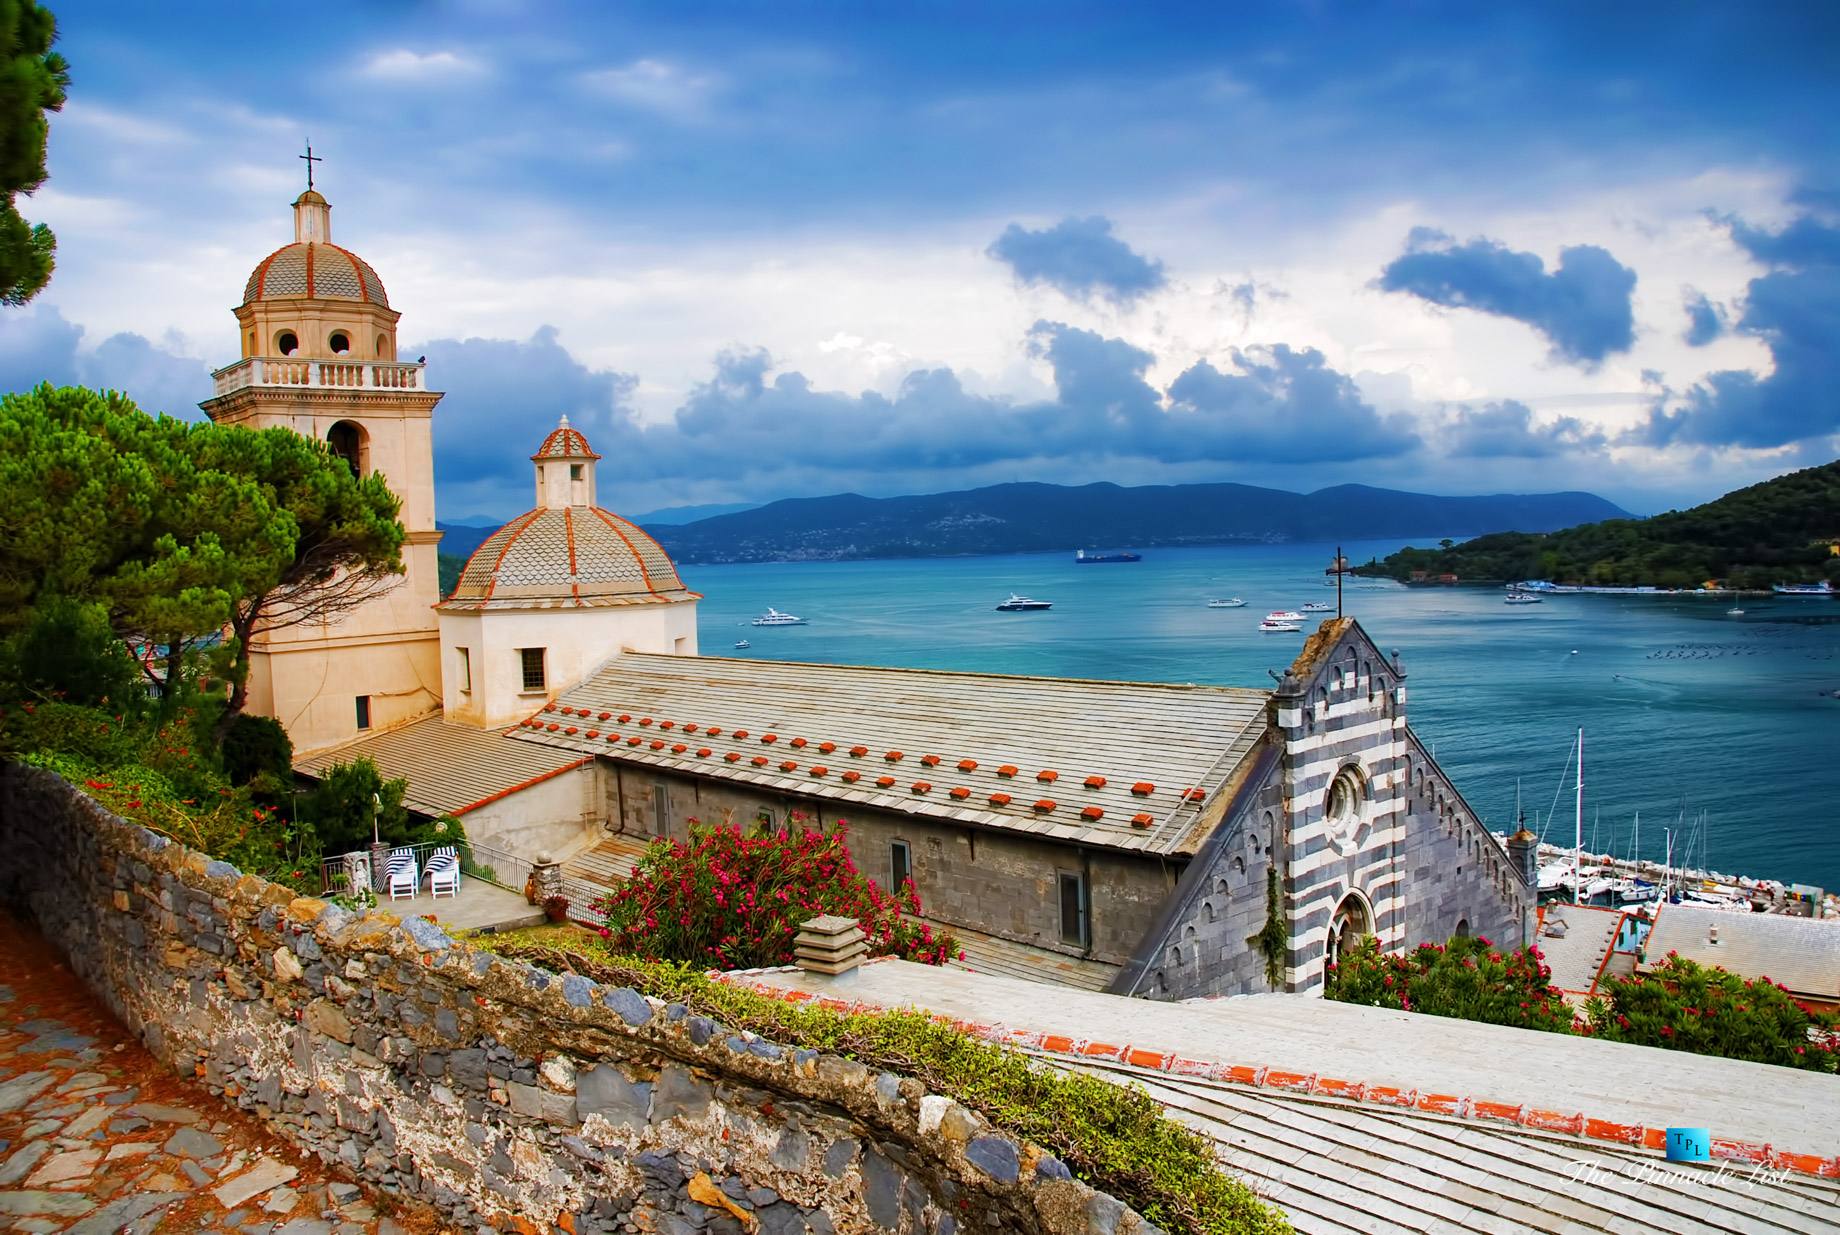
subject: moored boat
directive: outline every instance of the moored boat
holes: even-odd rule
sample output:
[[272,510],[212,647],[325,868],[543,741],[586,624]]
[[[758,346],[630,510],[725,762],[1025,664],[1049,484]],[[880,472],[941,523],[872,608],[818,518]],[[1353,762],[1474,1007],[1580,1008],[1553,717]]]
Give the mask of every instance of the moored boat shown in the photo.
[[1207,607],[1224,609],[1244,607],[1247,603],[1244,599],[1238,598],[1223,599],[1215,598],[1207,601]]
[[1044,610],[1051,608],[1052,602],[1035,600],[1031,598],[1012,593],[1007,601],[1001,603],[995,607],[999,611],[1021,611]]
[[1837,594],[1828,581],[1824,580],[1811,584],[1774,585],[1772,591],[1779,596],[1802,597],[1831,597]]
[[1543,602],[1543,597],[1516,590],[1508,593],[1504,599],[1504,603],[1514,605],[1537,604]]
[[1301,607],[1301,611],[1305,613],[1326,612],[1331,612],[1335,611],[1335,606],[1325,602],[1306,602]]
[[753,619],[752,624],[757,627],[772,626],[784,626],[800,624],[806,624],[806,620],[800,617],[780,612],[770,607],[765,615]]

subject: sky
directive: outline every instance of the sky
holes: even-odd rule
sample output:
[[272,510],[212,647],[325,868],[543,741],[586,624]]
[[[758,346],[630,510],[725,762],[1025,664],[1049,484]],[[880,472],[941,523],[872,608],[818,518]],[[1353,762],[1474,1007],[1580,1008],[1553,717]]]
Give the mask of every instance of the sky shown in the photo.
[[1303,491],[1350,482],[1449,494],[1589,489],[1645,515],[1840,456],[1840,6],[1819,4],[1041,3],[312,4],[280,24],[243,4],[150,4],[55,2],[71,100],[51,122],[49,181],[20,208],[60,238],[53,284],[30,306],[0,309],[0,390],[48,380],[123,388],[149,409],[190,416],[237,349],[233,309],[253,265],[287,241],[309,137],[338,242],[374,265],[401,314],[400,355],[426,355],[435,411],[437,498],[442,519],[505,518],[530,505],[529,455],[564,413],[601,453],[600,502],[626,512],[852,491],[881,497],[1018,480],[1139,484],[1226,480]]

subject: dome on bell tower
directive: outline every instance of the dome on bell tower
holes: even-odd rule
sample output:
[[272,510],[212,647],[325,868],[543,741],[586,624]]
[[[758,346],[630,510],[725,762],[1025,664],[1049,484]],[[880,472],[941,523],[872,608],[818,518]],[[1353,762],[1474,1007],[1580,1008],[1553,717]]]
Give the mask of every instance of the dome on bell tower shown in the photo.
[[297,298],[357,301],[388,307],[389,302],[381,280],[369,264],[351,252],[330,242],[329,204],[324,196],[311,188],[294,201],[296,241],[275,251],[258,264],[246,282],[243,305],[280,298]]

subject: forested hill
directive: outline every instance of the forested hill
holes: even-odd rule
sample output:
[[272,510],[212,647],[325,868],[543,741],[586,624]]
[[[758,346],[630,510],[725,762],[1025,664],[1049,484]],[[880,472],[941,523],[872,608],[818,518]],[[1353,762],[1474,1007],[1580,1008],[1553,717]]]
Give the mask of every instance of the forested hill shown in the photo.
[[1358,572],[1407,580],[1415,569],[1435,575],[1451,573],[1468,582],[1507,582],[1537,579],[1605,586],[1695,587],[1712,580],[1745,590],[1832,577],[1840,583],[1840,560],[1828,542],[1840,537],[1840,460],[1744,488],[1695,508],[1665,513],[1646,520],[1609,519],[1542,535],[1537,528],[1482,536],[1450,548],[1408,548]]
[[877,499],[851,494],[780,501],[752,510],[676,526],[648,525],[646,529],[680,562],[691,563],[927,557],[1111,548],[1140,548],[1244,542],[1327,541],[1427,535],[1461,537],[1512,527],[1559,528],[1587,519],[1626,515],[1610,502],[1588,493],[1443,497],[1348,485],[1303,494],[1236,484],[1123,487],[1105,482],[1074,488],[1041,483],[1017,483],[959,492]]

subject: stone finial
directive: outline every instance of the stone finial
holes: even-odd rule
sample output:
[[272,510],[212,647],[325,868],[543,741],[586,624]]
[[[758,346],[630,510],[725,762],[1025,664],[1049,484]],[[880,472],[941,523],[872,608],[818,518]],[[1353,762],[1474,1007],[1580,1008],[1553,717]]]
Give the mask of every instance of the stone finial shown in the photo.
[[838,915],[822,915],[804,922],[795,940],[795,958],[798,967],[807,971],[840,976],[855,971],[867,954],[866,937],[859,924],[853,919]]

